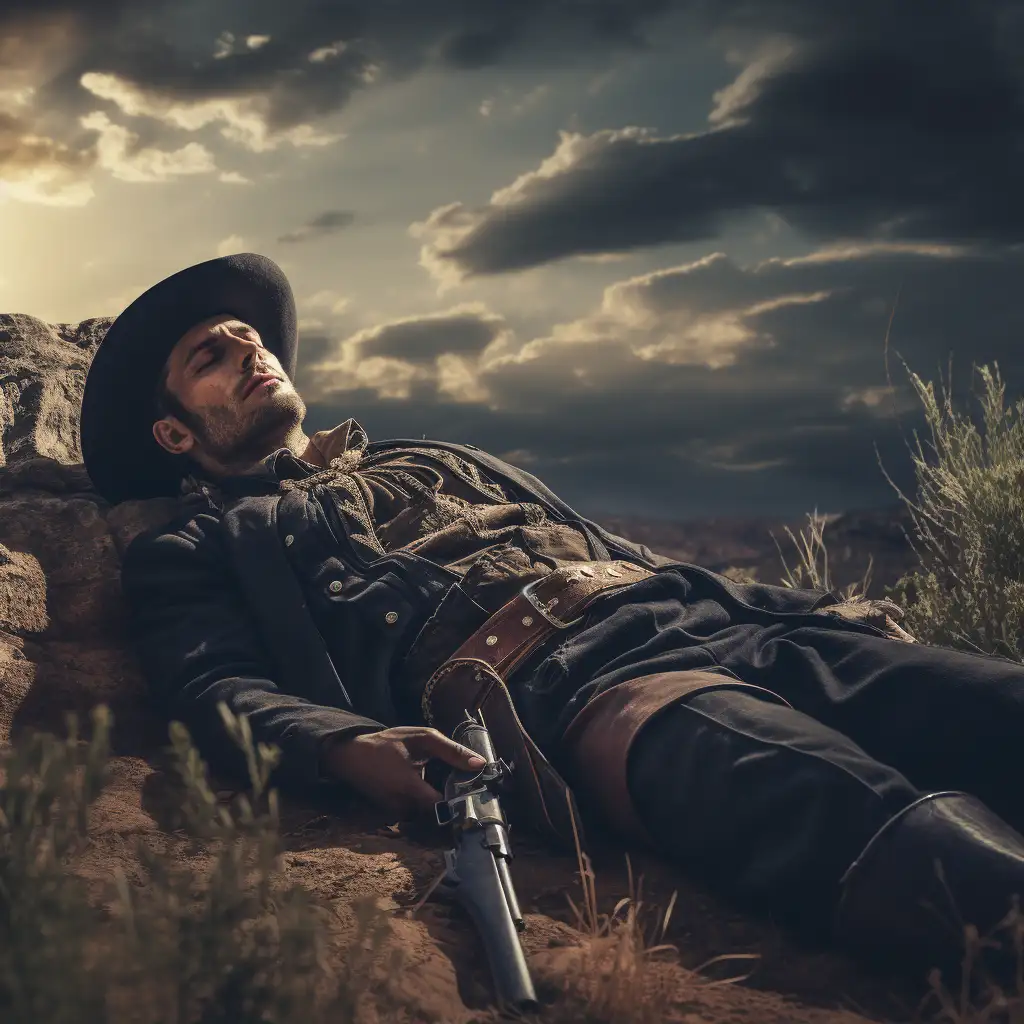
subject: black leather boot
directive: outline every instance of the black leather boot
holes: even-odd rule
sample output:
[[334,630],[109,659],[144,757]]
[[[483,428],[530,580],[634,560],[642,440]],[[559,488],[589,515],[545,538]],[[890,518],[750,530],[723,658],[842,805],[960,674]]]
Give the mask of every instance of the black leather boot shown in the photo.
[[965,953],[965,925],[974,925],[982,937],[991,937],[999,948],[986,948],[971,970],[974,977],[987,973],[1001,985],[1016,990],[1017,959],[1012,928],[1005,921],[1013,910],[1015,894],[1024,902],[1024,837],[976,798],[961,792],[938,792],[922,797],[889,820],[873,837],[842,878],[842,893],[836,916],[836,938],[840,944],[863,957],[888,966],[916,970],[941,969],[944,979],[959,985]]

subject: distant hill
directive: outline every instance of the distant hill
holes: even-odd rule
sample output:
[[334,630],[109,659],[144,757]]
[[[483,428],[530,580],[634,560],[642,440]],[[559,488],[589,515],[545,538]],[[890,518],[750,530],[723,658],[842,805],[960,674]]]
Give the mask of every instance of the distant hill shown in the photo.
[[[780,583],[785,572],[773,536],[792,570],[798,563],[797,551],[786,532],[787,525],[797,537],[809,526],[806,516],[795,519],[714,517],[682,521],[669,521],[631,517],[598,516],[601,525],[629,539],[644,544],[659,553],[721,572],[730,567],[743,569],[764,583]],[[862,579],[870,557],[873,562],[869,596],[882,596],[884,585],[891,585],[918,563],[903,531],[912,535],[912,523],[904,505],[827,515],[823,536],[829,557],[829,569],[835,589]]]

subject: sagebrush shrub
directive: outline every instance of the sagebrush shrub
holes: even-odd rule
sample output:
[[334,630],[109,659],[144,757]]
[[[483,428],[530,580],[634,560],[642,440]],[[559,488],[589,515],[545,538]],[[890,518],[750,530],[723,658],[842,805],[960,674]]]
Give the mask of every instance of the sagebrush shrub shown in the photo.
[[[146,877],[142,885],[130,885],[122,872],[115,872],[107,914],[92,906],[85,881],[72,871],[69,863],[86,840],[89,810],[106,777],[111,716],[103,707],[94,710],[89,742],[80,740],[73,716],[65,740],[43,733],[18,739],[0,755],[0,1021],[19,1024],[279,1024],[359,1021],[365,1012],[387,1007],[389,1021],[400,1019],[402,1007],[391,999],[388,985],[375,982],[374,964],[389,951],[390,921],[370,900],[356,906],[357,934],[345,949],[331,949],[331,911],[279,871],[281,844],[276,794],[267,786],[278,752],[253,742],[247,721],[220,709],[229,733],[246,756],[252,788],[225,806],[210,787],[205,766],[182,725],[171,723],[171,754],[180,790],[179,829],[160,842],[139,840],[136,853]],[[391,949],[391,973],[399,968],[398,951]]]
[[922,404],[931,437],[926,450],[916,432],[913,456],[917,488],[916,501],[890,482],[908,508],[913,522],[913,536],[909,538],[921,565],[886,591],[906,611],[905,627],[921,641],[1021,660],[1024,617],[1024,410],[1024,400],[1005,408],[1005,386],[996,365],[977,369],[985,389],[978,399],[983,419],[980,430],[968,414],[955,410],[950,391],[944,387],[937,398],[934,386],[907,371]]

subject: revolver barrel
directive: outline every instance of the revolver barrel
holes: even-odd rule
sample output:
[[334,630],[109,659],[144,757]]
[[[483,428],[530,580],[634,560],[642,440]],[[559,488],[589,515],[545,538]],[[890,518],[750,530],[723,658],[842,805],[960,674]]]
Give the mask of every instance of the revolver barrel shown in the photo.
[[445,854],[446,872],[439,890],[459,903],[470,916],[483,941],[500,1006],[530,1011],[540,1008],[518,934],[526,928],[509,871],[511,855],[507,825],[499,800],[498,785],[507,778],[509,769],[498,757],[481,714],[479,721],[467,712],[467,717],[454,730],[451,737],[483,757],[487,764],[475,773],[453,768],[445,785],[445,799],[435,806],[438,824],[452,826],[456,846]]

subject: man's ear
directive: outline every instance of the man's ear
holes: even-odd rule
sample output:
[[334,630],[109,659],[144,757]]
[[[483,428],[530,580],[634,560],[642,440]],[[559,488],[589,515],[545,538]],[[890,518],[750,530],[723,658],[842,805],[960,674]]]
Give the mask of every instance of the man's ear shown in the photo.
[[152,429],[153,435],[158,444],[166,450],[175,455],[184,454],[191,450],[195,443],[195,436],[180,421],[173,417],[166,417],[154,422]]

